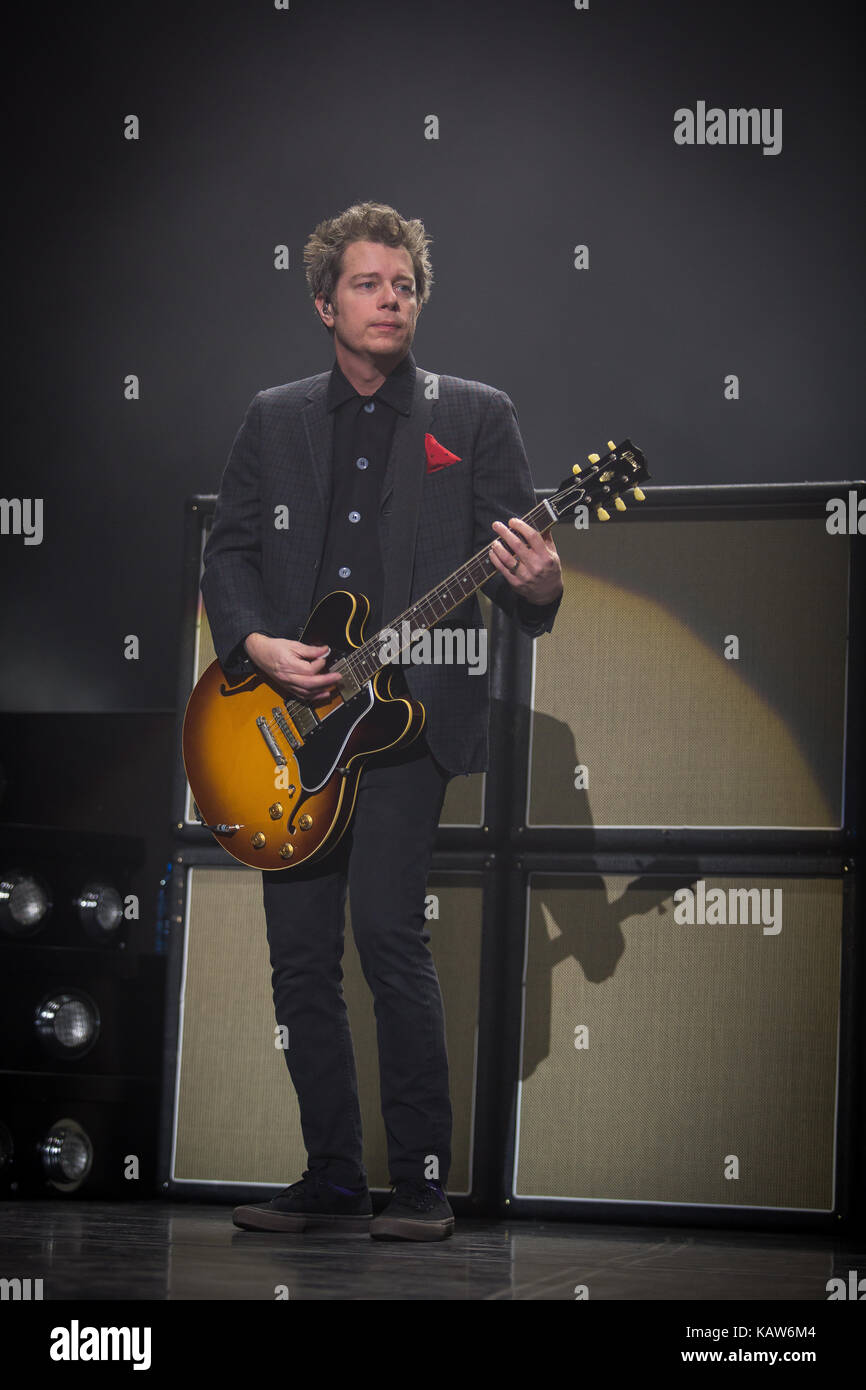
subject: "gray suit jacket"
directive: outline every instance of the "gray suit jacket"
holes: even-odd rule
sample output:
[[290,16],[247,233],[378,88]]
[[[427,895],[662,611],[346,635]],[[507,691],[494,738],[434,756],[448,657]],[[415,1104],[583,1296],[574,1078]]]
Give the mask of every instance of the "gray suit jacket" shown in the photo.
[[[298,639],[308,619],[329,516],[334,416],[325,409],[329,372],[260,392],[250,404],[225,468],[204,560],[203,596],[219,662],[230,681],[252,669],[242,643],[253,630]],[[495,538],[491,522],[524,515],[536,504],[532,481],[514,407],[506,394],[482,383],[426,372],[417,366],[411,415],[398,417],[382,491],[379,528],[384,570],[383,626]],[[468,663],[448,664],[402,666],[410,691],[427,708],[426,738],[434,757],[452,774],[478,772],[488,767],[489,675],[472,674]],[[542,608],[519,600],[503,576],[496,574],[483,590],[532,637],[551,630],[560,600]],[[442,627],[484,628],[475,594],[442,620]],[[427,432],[461,461],[428,472],[423,435]],[[288,508],[288,529],[275,525],[279,508]]]

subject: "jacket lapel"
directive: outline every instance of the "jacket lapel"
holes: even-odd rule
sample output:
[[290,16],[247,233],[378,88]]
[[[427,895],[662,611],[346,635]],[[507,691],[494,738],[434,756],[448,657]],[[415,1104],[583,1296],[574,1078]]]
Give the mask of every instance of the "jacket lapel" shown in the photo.
[[426,398],[425,389],[428,373],[416,366],[412,407],[409,416],[398,416],[382,489],[380,511],[380,539],[383,535],[382,512],[387,513],[387,545],[382,546],[384,587],[382,611],[382,622],[388,624],[408,606],[410,599],[415,547],[423,481],[426,469],[424,434],[432,429],[433,402]]
[[330,503],[334,425],[333,415],[328,412],[326,406],[329,373],[325,373],[315,379],[308,391],[302,414],[314,480],[326,515]]

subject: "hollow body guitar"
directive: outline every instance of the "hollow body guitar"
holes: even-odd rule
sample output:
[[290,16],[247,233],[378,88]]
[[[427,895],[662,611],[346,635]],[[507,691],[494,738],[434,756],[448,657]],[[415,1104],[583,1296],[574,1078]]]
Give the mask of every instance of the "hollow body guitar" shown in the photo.
[[[201,820],[230,855],[248,866],[279,871],[322,858],[336,846],[349,824],[355,804],[359,779],[367,760],[415,741],[425,725],[425,708],[407,692],[400,667],[394,664],[394,634],[405,634],[404,650],[419,632],[429,630],[497,573],[488,546],[375,635],[364,634],[370,607],[365,596],[338,590],[328,595],[314,608],[300,640],[307,644],[331,648],[325,668],[342,676],[325,701],[312,704],[286,693],[257,671],[236,685],[229,685],[217,660],[206,669],[193,690],[184,717],[182,744],[186,773]],[[643,455],[628,439],[601,458],[590,456],[591,467],[564,481],[555,495],[536,506],[523,519],[542,534],[579,507],[594,507],[601,520],[609,519],[603,503],[612,499],[619,510],[624,509],[621,493],[631,491],[641,500],[640,483],[649,477]]]

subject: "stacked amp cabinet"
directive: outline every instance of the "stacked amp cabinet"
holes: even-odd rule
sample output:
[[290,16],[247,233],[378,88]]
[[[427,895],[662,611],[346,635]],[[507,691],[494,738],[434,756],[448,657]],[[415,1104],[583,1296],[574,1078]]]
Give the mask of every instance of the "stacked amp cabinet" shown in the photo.
[[[862,538],[857,532],[862,485],[843,484],[646,489],[646,502],[609,522],[554,527],[566,588],[553,633],[530,643],[490,605],[491,763],[489,775],[451,782],[427,893],[430,934],[445,1001],[455,1123],[452,1191],[459,1209],[578,1219],[831,1228],[863,1219],[857,1171],[863,1147],[863,944],[858,928],[863,675]],[[161,1170],[166,1191],[229,1200],[273,1192],[301,1174],[304,1157],[296,1107],[274,1030],[259,873],[235,865],[197,823],[181,768],[175,797],[177,834]],[[371,1183],[387,1187],[372,1007],[347,931],[345,991],[355,1038]],[[196,497],[188,507],[188,605],[183,700],[214,654],[197,586],[213,499]]]
[[556,531],[566,587],[552,642],[517,643],[504,1026],[510,1070],[503,1092],[504,1185],[511,1210],[605,1219],[833,1225],[857,1213],[856,1155],[862,1155],[862,943],[855,928],[863,676],[862,538],[832,521],[857,490],[842,485],[655,489],[616,524]]

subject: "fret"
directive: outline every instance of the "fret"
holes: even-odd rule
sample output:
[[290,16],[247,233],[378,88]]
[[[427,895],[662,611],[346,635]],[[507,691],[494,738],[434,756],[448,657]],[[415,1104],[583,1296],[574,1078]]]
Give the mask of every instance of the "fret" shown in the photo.
[[[410,633],[431,628],[497,573],[490,555],[491,545],[469,559],[440,584],[395,618],[387,627],[402,637],[405,630]],[[379,655],[386,629],[382,629],[333,668],[346,673],[345,684],[350,695],[354,694],[383,667]],[[551,508],[545,502],[533,508],[522,520],[537,530],[547,530],[552,525]]]
[[[336,661],[331,669],[342,677],[338,691],[347,699],[352,699],[386,664],[379,656],[387,635],[398,634],[399,654],[405,652],[417,632],[430,629],[499,572],[491,556],[492,543],[467,560],[437,586],[369,638],[360,646]],[[620,446],[630,472],[623,472],[623,465],[613,452],[604,460],[597,460],[592,469],[579,475],[579,482],[567,481],[553,498],[542,500],[522,520],[543,535],[579,503],[603,501],[613,495],[615,501],[623,484],[636,491],[637,501],[644,500],[635,482],[648,476],[643,459],[636,461],[633,453]],[[302,739],[316,728],[318,721],[313,708],[302,701],[285,701],[285,708]],[[275,709],[276,726],[292,741]]]

